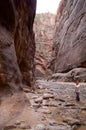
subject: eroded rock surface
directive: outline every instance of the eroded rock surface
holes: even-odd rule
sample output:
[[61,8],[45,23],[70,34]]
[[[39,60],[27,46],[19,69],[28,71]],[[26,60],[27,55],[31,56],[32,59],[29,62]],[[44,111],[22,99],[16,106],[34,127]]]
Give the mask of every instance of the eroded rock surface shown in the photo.
[[55,73],[58,72],[67,72],[72,69],[74,68],[81,67],[86,67],[86,33],[86,1],[84,0],[62,0],[60,4],[60,6],[57,13],[56,25],[56,29],[54,38],[53,55],[53,60],[51,64],[51,68]]
[[15,34],[14,39],[15,43],[15,47],[17,58],[18,63],[21,73],[22,73],[23,83],[29,86],[30,87],[34,86],[33,85],[33,79],[34,63],[35,47],[35,43],[33,29],[33,24],[35,15],[36,7],[36,0],[30,1],[32,0],[24,0],[26,1],[21,0],[18,4],[16,0],[15,6],[16,4],[16,18],[17,20]]
[[29,104],[30,106],[29,99],[27,99],[23,91],[22,92],[22,87],[23,87],[22,83],[32,88],[34,83],[33,77],[34,63],[35,45],[33,29],[33,24],[35,15],[36,5],[36,0],[1,0],[0,3],[0,129],[5,126],[8,121],[9,123],[9,120],[13,119],[20,114],[27,104]]
[[[33,77],[34,62],[35,46],[34,36],[33,29],[33,23],[35,15],[36,4],[36,0],[32,1],[31,0],[27,0],[23,1],[24,0],[19,1],[15,0],[7,0],[9,1],[2,0],[0,6],[0,89],[5,88],[1,86],[7,86],[9,87],[9,91],[12,90],[12,91],[15,90],[15,91],[19,89],[22,82],[30,87],[32,87]],[[13,89],[10,89],[11,88]]]
[[34,27],[36,42],[36,47],[35,62],[36,67],[35,72],[35,76],[38,77],[46,77],[47,71],[47,64],[51,59],[52,48],[53,42],[53,36],[55,24],[55,15],[53,14],[48,13],[45,13],[41,14],[37,14],[35,18]]

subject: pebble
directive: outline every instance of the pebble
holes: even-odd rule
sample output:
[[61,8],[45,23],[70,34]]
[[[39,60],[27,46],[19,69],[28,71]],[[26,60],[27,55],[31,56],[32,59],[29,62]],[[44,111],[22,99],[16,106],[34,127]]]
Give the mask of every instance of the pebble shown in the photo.
[[34,103],[33,106],[34,108],[38,108],[42,106],[40,104]]
[[43,116],[41,120],[43,121],[46,121],[46,118],[44,117]]
[[46,93],[46,94],[43,95],[43,99],[55,98],[54,97],[54,95]]
[[63,120],[63,121],[67,123],[67,124],[72,126],[73,125],[81,125],[81,124],[80,120],[71,118],[67,118]]
[[25,122],[26,121],[22,121],[16,120],[18,121],[14,124],[16,124],[18,128],[25,129],[30,129],[31,128],[29,124],[28,126]]
[[19,126],[19,128],[24,129],[28,129],[32,128],[28,125],[22,124],[23,125]]
[[57,107],[58,105],[58,103],[53,101],[49,103],[49,106],[52,107]]
[[51,114],[52,112],[47,109],[42,109],[38,110],[38,111],[44,114]]
[[43,101],[42,105],[45,106],[49,106],[49,104],[47,100],[43,100]]
[[43,97],[38,97],[40,98],[35,99],[35,103],[37,103],[41,104],[43,101]]
[[71,130],[76,130],[77,129],[77,125],[73,125]]
[[51,119],[53,120],[49,120],[49,125],[54,126],[57,124],[55,120]]
[[71,127],[67,125],[66,126],[62,125],[57,125],[59,126],[49,126],[47,130],[71,130]]
[[35,129],[36,130],[46,130],[46,126],[43,124],[38,124]]
[[22,124],[21,123],[21,121],[17,120],[15,124],[18,125]]
[[55,100],[58,100],[62,102],[65,102],[65,99],[58,98]]
[[71,106],[75,106],[75,104],[73,103],[67,103],[64,105],[68,107]]
[[35,99],[39,97],[35,95],[31,97],[33,98],[31,99]]

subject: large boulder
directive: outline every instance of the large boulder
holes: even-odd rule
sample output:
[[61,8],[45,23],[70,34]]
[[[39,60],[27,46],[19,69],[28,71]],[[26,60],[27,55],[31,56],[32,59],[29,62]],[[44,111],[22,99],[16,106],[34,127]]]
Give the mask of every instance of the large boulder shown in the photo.
[[51,63],[51,68],[55,73],[60,72],[67,72],[72,69],[74,68],[81,67],[86,67],[86,1],[84,0],[62,0],[60,4],[60,6],[57,13],[56,22],[56,29],[54,37],[53,55],[53,61]]
[[75,68],[70,71],[66,73],[56,73],[51,75],[53,76],[50,76],[46,79],[49,80],[61,82],[76,82],[78,80],[80,82],[86,82],[86,68]]

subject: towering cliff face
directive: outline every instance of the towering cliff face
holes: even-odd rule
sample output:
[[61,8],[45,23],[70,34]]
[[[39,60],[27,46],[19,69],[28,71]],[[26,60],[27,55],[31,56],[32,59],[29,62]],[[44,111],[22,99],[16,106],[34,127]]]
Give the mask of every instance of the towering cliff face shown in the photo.
[[[9,121],[11,121],[17,117],[23,112],[23,109],[25,112],[25,109],[29,101],[25,95],[21,88],[27,86],[32,88],[33,86],[33,78],[34,62],[35,44],[34,40],[33,25],[35,13],[36,5],[36,0],[1,0],[0,3],[0,129],[4,129],[4,128]],[[23,86],[22,84],[23,82]]]
[[37,14],[35,18],[34,26],[35,38],[36,44],[36,48],[35,63],[36,67],[35,72],[35,76],[38,77],[44,77],[46,76],[47,64],[50,61],[51,57],[52,50],[53,40],[53,36],[55,24],[55,15],[50,13],[40,13],[42,14]]
[[3,88],[8,88],[9,91],[15,91],[20,90],[22,81],[27,85],[31,87],[32,87],[33,78],[34,60],[35,46],[33,28],[33,23],[35,14],[36,4],[36,0],[30,1],[32,0],[1,0],[0,3],[0,90],[5,89]]
[[33,79],[34,63],[35,47],[34,35],[33,30],[33,24],[35,15],[36,7],[36,0],[30,1],[32,0],[22,0],[18,3],[17,1],[15,2],[16,8],[17,21],[16,26],[15,35],[14,37],[15,47],[17,58],[18,64],[23,77],[23,83],[29,86],[29,87],[33,86]]
[[60,4],[60,6],[57,13],[56,22],[56,29],[54,38],[53,55],[53,61],[51,67],[51,69],[55,72],[67,72],[72,69],[74,68],[81,67],[86,67],[86,0],[62,0]]

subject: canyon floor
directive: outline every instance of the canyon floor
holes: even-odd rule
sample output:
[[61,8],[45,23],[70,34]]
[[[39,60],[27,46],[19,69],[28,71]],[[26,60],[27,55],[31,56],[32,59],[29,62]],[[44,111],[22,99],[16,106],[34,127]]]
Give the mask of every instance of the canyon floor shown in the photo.
[[[24,130],[22,129],[29,130],[86,130],[86,84],[82,83],[81,82],[80,91],[80,102],[77,102],[75,99],[75,84],[73,83],[55,82],[43,80],[37,80],[37,83],[38,87],[35,92],[29,92],[26,90],[25,94],[28,100],[30,100],[30,104],[29,102],[28,105],[24,106],[22,102],[21,104],[18,100],[17,103],[17,107],[14,106],[16,105],[13,105],[16,116],[13,116],[13,118],[10,118],[14,112],[13,113],[11,112],[10,116],[8,121],[5,121],[5,118],[7,118],[7,115],[4,116],[3,111],[2,109],[6,107],[7,110],[7,106],[1,105],[4,107],[1,107],[0,112],[2,111],[2,116],[0,115],[0,118],[4,118],[2,119],[2,123],[4,119],[5,124],[4,127],[0,127],[0,130]],[[20,111],[18,112],[16,111],[20,109]]]

